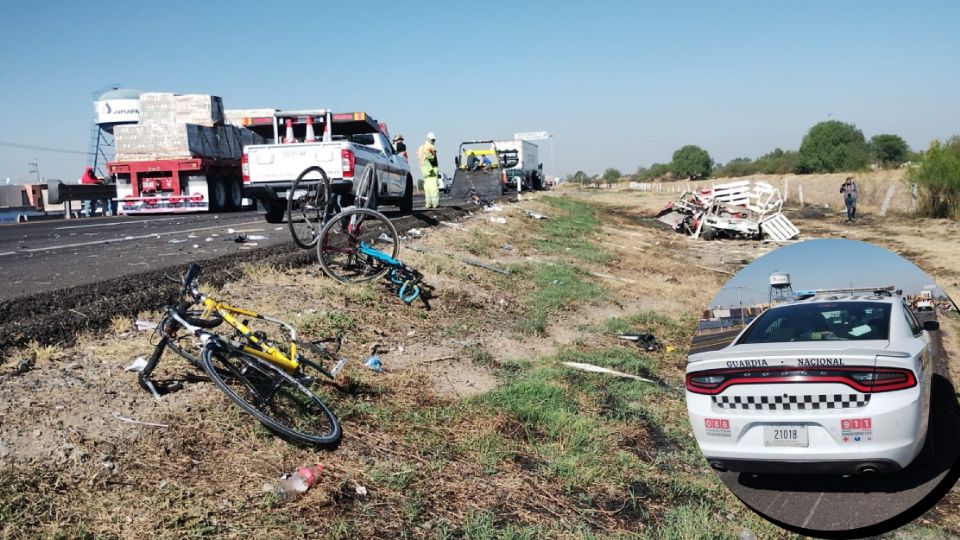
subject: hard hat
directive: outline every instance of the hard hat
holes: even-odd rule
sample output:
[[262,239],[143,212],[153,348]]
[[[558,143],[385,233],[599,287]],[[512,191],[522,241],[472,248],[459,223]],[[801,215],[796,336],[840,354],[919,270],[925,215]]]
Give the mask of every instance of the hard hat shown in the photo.
[[399,134],[395,136],[395,140],[404,140],[403,136],[400,134]]
[[429,132],[427,135],[427,139],[434,140],[437,138],[433,132]]

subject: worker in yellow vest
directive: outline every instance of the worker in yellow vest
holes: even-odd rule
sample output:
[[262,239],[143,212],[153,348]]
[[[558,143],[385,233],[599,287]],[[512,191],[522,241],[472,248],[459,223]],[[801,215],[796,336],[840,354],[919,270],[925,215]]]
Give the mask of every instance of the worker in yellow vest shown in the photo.
[[435,136],[433,132],[427,133],[427,140],[418,150],[418,156],[423,176],[425,200],[425,208],[436,208],[439,206],[438,163],[435,146]]

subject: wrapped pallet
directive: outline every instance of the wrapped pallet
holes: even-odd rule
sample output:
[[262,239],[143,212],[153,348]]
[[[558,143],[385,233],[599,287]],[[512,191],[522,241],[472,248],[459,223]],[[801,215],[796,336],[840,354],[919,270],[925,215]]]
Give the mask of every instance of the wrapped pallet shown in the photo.
[[192,124],[210,127],[224,124],[224,111],[221,97],[202,94],[189,94],[181,95],[169,93],[143,93],[141,97],[141,112],[140,125],[169,124]]
[[118,126],[115,130],[116,156],[117,161],[141,161],[200,157],[214,159],[238,160],[241,156],[243,146],[247,144],[262,144],[263,138],[246,129],[231,125],[224,125],[211,127],[191,124],[156,123],[154,124]]
[[242,127],[246,125],[245,120],[248,122],[255,118],[272,118],[276,113],[278,109],[272,109],[263,108],[259,109],[228,109],[224,111],[224,122],[230,124]]

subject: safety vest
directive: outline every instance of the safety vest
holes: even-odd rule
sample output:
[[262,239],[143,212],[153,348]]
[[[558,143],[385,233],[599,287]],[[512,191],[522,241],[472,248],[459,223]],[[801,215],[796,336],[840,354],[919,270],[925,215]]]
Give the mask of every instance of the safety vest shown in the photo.
[[436,150],[434,145],[430,141],[426,141],[418,150],[418,156],[421,166],[428,162],[431,165],[436,165],[437,163]]

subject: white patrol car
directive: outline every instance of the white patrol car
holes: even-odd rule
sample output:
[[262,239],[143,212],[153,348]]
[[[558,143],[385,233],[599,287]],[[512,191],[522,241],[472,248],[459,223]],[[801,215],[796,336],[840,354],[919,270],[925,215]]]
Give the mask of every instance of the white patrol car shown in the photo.
[[900,297],[877,293],[818,296],[772,307],[749,324],[728,347],[689,356],[686,372],[686,402],[695,437],[709,464],[716,470],[761,473],[860,473],[898,470],[910,464],[923,447],[927,431],[932,371],[932,356],[928,332],[939,329],[936,320],[920,324]]

